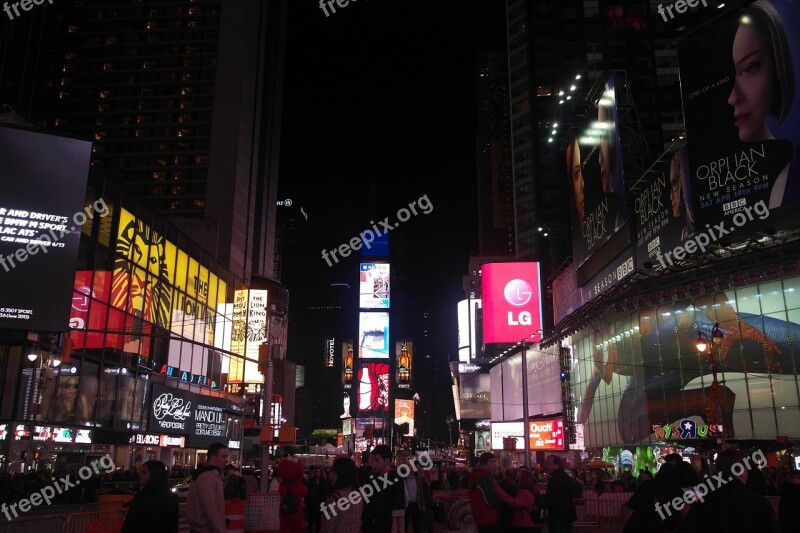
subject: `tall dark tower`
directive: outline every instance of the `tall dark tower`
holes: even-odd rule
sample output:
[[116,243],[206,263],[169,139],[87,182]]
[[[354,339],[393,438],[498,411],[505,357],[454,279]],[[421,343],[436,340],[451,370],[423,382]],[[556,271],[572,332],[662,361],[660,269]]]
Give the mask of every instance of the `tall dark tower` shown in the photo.
[[95,142],[92,165],[121,183],[151,209],[167,217],[214,253],[222,263],[248,282],[252,276],[273,277],[273,270],[286,8],[284,0],[224,2],[213,0],[172,3],[144,0],[122,4],[87,0],[44,4],[3,25],[0,46],[0,104],[8,104],[38,127],[64,131]]

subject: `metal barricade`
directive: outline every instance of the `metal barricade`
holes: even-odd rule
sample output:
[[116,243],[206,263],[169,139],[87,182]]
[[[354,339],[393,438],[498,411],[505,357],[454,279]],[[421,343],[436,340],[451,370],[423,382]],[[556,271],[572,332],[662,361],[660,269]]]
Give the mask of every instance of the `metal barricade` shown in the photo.
[[614,498],[598,499],[589,499],[582,498],[574,500],[579,520],[573,523],[573,531],[588,531],[600,533],[621,533],[631,513],[626,507],[627,499],[623,501]]
[[12,522],[8,522],[0,517],[0,533],[64,533],[65,527],[65,516],[49,515],[51,516],[33,516],[20,518],[16,519]]
[[268,493],[250,493],[245,501],[244,515],[245,521],[245,533],[257,533],[276,532],[280,530],[279,513],[279,509],[280,497],[278,492],[272,492]]
[[112,533],[121,531],[125,516],[125,511],[121,510],[114,510],[112,511],[101,511],[74,513],[68,516],[66,522],[65,533],[86,533],[95,532]]

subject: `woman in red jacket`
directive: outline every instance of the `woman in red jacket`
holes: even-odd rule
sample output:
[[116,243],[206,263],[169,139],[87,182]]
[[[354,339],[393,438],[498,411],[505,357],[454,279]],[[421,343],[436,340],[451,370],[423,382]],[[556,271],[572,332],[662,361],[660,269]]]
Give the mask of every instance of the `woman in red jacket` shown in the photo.
[[522,470],[519,475],[519,480],[517,486],[517,495],[513,499],[502,491],[497,491],[498,496],[507,504],[512,507],[512,525],[514,533],[525,533],[538,532],[547,522],[543,522],[538,524],[534,522],[531,516],[536,498],[544,497],[537,492],[535,479],[529,470]]

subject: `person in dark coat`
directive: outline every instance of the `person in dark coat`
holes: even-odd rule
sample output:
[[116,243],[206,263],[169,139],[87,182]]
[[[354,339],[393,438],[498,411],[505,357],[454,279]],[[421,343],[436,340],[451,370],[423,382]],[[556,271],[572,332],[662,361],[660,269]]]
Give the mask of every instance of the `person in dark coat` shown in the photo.
[[141,468],[140,475],[140,489],[128,505],[128,511],[122,529],[122,533],[177,533],[179,528],[179,509],[177,496],[170,491],[167,479],[167,467],[162,461],[152,460],[144,463]]
[[564,471],[561,457],[554,455],[549,455],[545,462],[545,469],[550,475],[545,496],[548,509],[548,531],[552,533],[570,533],[572,529],[572,524],[577,518],[577,512],[573,500],[575,498],[580,498],[583,490],[576,480],[571,477]]
[[795,532],[800,531],[800,471],[793,471],[786,482],[781,487],[779,509],[779,522],[782,533]]
[[778,523],[771,505],[764,497],[746,488],[746,484],[748,473],[742,452],[735,449],[728,449],[719,453],[716,463],[716,476],[706,479],[705,484],[711,484],[715,487],[704,498],[704,502],[692,506],[697,508],[696,531],[713,532],[722,532],[779,533]]

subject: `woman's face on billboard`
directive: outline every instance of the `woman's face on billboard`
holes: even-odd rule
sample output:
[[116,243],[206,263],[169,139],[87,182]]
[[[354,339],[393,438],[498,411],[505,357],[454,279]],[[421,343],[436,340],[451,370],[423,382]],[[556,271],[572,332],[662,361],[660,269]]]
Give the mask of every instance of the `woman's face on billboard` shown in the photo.
[[768,140],[773,138],[766,123],[766,119],[772,104],[773,86],[773,67],[768,47],[760,35],[750,25],[742,23],[738,29],[733,44],[732,52],[735,69],[734,86],[727,102],[734,108],[734,122],[739,131],[740,141],[747,142]]
[[581,166],[581,159],[578,141],[576,137],[570,146],[569,157],[567,162],[569,167],[570,184],[573,190],[573,195],[576,209],[579,221],[582,224],[585,218],[585,208],[584,181]]

